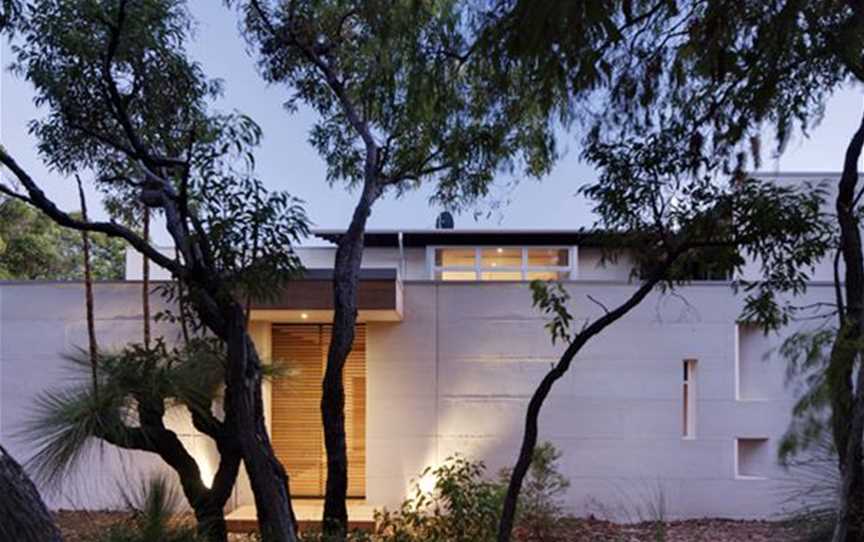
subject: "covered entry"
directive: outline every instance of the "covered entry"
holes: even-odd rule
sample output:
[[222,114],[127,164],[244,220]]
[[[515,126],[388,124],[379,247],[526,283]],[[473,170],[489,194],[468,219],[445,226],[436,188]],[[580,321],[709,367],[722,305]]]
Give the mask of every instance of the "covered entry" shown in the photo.
[[[320,409],[321,387],[331,335],[331,326],[315,324],[272,324],[272,359],[288,368],[286,374],[272,381],[272,441],[275,453],[284,466],[290,478],[292,497],[321,498],[324,494],[327,474],[326,457]],[[366,491],[366,330],[364,324],[357,325],[353,349],[346,363],[343,375],[345,390],[345,420],[349,470],[348,497],[364,499]]]

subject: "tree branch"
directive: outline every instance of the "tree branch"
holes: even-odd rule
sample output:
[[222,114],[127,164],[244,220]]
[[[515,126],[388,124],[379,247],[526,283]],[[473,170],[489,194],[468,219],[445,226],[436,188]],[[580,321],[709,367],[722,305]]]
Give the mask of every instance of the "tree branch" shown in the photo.
[[25,189],[29,197],[25,198],[1,185],[3,193],[22,200],[37,208],[62,226],[77,230],[102,233],[110,237],[116,237],[124,239],[139,252],[147,257],[176,276],[185,276],[187,272],[183,266],[163,254],[131,230],[117,223],[111,222],[89,222],[75,219],[67,213],[61,210],[50,200],[29,175],[4,149],[0,148],[0,163],[8,168],[15,176]]
[[7,196],[24,202],[32,205],[32,202],[29,198],[22,194],[18,193],[12,189],[0,183],[0,193],[7,195]]
[[187,405],[195,429],[217,442],[221,441],[225,436],[225,428],[223,423],[210,413],[200,408],[194,408]]
[[348,96],[344,84],[338,77],[335,72],[320,56],[315,50],[299,40],[290,28],[290,20],[288,27],[288,36],[277,30],[258,0],[250,0],[250,4],[266,30],[271,35],[285,46],[297,48],[320,72],[328,86],[340,102],[349,122],[361,138],[368,149],[377,149],[378,145],[371,133],[367,122],[359,114],[355,105]]
[[125,23],[128,0],[120,0],[116,24],[106,23],[110,30],[108,47],[102,67],[102,77],[116,119],[121,126],[134,151],[134,157],[144,161],[155,167],[182,167],[184,162],[170,158],[152,155],[139,138],[133,126],[126,106],[127,102],[121,95],[116,82],[111,72],[111,68],[119,45],[123,27]]
[[597,305],[607,314],[609,313],[609,310],[607,306],[589,294],[585,296],[591,301]]

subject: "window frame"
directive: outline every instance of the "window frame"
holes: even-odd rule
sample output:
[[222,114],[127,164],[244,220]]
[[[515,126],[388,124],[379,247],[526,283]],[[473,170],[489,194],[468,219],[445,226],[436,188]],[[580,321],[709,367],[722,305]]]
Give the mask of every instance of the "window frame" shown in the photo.
[[697,431],[697,386],[698,360],[694,358],[688,358],[683,360],[683,368],[682,389],[683,393],[682,402],[682,439],[687,440],[692,440],[696,439]]
[[[473,280],[459,280],[451,282],[499,282],[495,280],[482,278],[484,273],[520,273],[520,279],[506,280],[500,282],[524,282],[529,281],[528,274],[539,272],[559,273],[560,280],[575,280],[577,273],[578,247],[574,246],[550,245],[431,245],[427,247],[426,257],[428,276],[431,281],[445,281],[437,275],[446,272],[471,272],[475,275]],[[519,249],[521,258],[520,266],[486,267],[482,265],[483,250],[494,250],[499,248],[508,249]],[[528,266],[528,250],[566,250],[568,261],[566,266]],[[448,249],[459,250],[474,249],[474,266],[437,266],[436,261],[436,251]]]

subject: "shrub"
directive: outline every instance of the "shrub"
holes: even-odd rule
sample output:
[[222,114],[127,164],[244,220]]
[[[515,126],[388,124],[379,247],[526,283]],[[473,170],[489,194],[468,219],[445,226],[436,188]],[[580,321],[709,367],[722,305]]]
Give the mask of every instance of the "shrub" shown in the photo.
[[[319,530],[302,530],[300,539],[304,542],[371,542],[376,539],[370,534],[360,530],[349,531],[344,538],[334,535],[328,535]],[[258,538],[253,540],[259,540]]]
[[[544,442],[536,447],[529,471],[524,482],[517,509],[516,526],[520,540],[540,542],[547,542],[559,539],[556,533],[564,516],[562,499],[570,485],[569,480],[558,471],[558,464],[561,454],[551,442]],[[503,470],[500,474],[501,483],[506,487],[511,474],[510,470]]]
[[[384,542],[484,542],[494,540],[503,497],[503,490],[500,484],[484,479],[485,465],[481,462],[472,462],[459,455],[449,458],[440,466],[434,469],[427,468],[413,484],[413,495],[404,501],[399,509],[376,511],[375,517],[378,528],[378,539]],[[434,486],[431,491],[424,490],[420,480],[434,479]]]
[[[496,482],[485,478],[485,465],[481,462],[472,462],[459,455],[449,458],[436,469],[427,468],[413,484],[412,495],[401,504],[400,509],[376,511],[375,517],[378,528],[376,539],[385,542],[483,542],[495,540],[499,520],[510,472],[502,470]],[[521,494],[517,511],[516,536],[520,541],[549,542],[555,540],[564,514],[561,499],[569,486],[569,481],[559,473],[557,463],[562,455],[548,442],[538,446]],[[433,486],[424,490],[422,481],[430,481]]]

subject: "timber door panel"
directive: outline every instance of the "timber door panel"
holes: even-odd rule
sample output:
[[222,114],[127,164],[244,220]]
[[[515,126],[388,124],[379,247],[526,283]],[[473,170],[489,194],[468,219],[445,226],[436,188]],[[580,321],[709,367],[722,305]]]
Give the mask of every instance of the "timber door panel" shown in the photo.
[[[274,451],[289,475],[292,495],[300,497],[320,497],[324,494],[327,466],[320,410],[321,386],[331,334],[331,325],[274,324],[272,336],[272,356],[275,361],[285,365],[287,373],[274,379],[272,385],[272,405],[271,420]],[[354,346],[344,368],[346,442],[348,450],[348,497],[359,498],[365,497],[365,459],[366,391],[365,326],[357,325]]]

